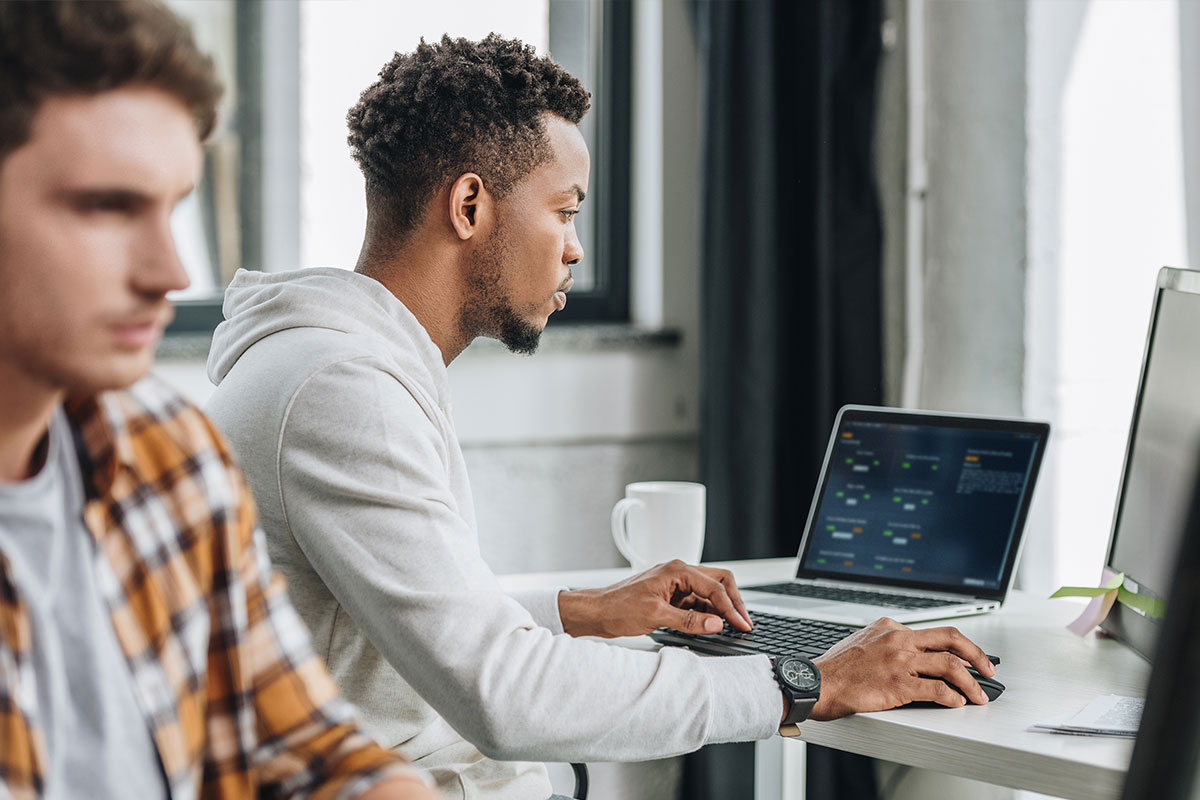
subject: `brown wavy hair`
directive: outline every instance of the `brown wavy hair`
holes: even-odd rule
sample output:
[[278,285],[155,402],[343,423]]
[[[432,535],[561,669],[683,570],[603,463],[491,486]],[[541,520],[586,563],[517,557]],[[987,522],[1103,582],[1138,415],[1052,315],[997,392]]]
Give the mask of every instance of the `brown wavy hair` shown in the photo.
[[20,0],[0,0],[0,161],[28,140],[33,120],[42,103],[52,96],[92,95],[127,86],[140,85],[160,89],[179,99],[191,111],[200,140],[207,138],[215,126],[218,100],[224,90],[216,77],[211,58],[197,49],[188,24],[155,0],[55,0],[51,2],[24,2]]

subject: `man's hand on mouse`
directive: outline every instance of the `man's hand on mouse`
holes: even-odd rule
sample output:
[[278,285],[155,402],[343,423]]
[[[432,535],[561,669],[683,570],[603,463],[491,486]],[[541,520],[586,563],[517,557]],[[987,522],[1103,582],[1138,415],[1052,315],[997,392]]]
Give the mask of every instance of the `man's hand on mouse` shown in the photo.
[[[821,670],[821,695],[809,719],[828,720],[854,713],[884,710],[919,701],[933,702],[950,707],[964,706],[968,700],[977,704],[987,704],[987,697],[967,668],[968,663],[984,677],[994,676],[995,668],[982,650],[952,626],[914,631],[888,618],[882,618],[844,639],[814,661]],[[960,688],[962,695],[949,686],[945,680]]]

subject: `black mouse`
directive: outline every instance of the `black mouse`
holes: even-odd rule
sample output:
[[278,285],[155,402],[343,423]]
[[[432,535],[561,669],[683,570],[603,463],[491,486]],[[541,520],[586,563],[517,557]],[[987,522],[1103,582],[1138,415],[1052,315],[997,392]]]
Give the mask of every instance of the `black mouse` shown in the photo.
[[[990,702],[996,700],[1005,690],[1005,685],[995,679],[982,676],[972,667],[967,667],[968,674],[974,677]],[[917,702],[909,704],[905,707],[926,707],[941,706],[935,703]],[[958,687],[948,681],[942,680],[952,689],[959,694],[966,697]],[[934,676],[923,675],[921,677],[931,678]]]
[[[985,677],[980,675],[973,667],[967,667],[967,671],[974,677],[987,697],[989,702],[996,700],[1005,690],[1005,685],[994,678]],[[950,684],[955,691],[961,694],[963,693],[955,686]]]

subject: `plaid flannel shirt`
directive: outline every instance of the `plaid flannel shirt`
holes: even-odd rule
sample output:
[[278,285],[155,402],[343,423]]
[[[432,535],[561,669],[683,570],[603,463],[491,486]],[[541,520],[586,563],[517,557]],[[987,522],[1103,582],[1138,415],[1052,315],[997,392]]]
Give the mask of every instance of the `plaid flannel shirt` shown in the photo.
[[[151,377],[131,389],[67,404],[87,491],[83,520],[98,544],[94,568],[118,640],[132,674],[136,694],[164,770],[171,798],[351,797],[388,775],[403,774],[420,781],[412,769],[365,737],[310,644],[308,633],[289,603],[282,580],[272,573],[249,490],[219,435],[202,414]],[[0,797],[37,798],[44,792],[44,743],[34,723],[38,677],[32,668],[30,621],[11,579],[9,565],[0,552]]]

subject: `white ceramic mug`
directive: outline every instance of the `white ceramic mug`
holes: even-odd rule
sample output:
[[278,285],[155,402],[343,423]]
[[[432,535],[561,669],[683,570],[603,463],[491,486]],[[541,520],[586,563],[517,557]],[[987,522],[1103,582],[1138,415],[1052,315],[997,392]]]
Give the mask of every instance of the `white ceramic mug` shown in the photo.
[[612,537],[617,548],[636,570],[641,571],[657,564],[677,558],[691,564],[699,563],[704,542],[706,490],[703,484],[689,482],[655,481],[634,483],[626,485],[626,496],[614,506],[611,517]]

